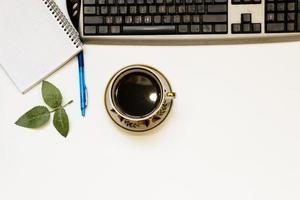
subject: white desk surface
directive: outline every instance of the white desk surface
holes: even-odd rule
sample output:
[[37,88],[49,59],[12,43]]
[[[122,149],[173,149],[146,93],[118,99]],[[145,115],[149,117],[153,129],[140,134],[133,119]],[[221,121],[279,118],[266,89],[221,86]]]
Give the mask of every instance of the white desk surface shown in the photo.
[[[21,95],[1,69],[0,72],[0,200],[51,200],[55,199],[90,200],[102,199],[109,200],[167,200],[200,200],[242,200],[300,200],[300,194],[300,46],[300,42],[289,43],[248,45],[172,47],[116,46],[85,45],[86,74],[89,91],[89,105],[86,118],[80,117],[77,61],[74,59],[48,79],[60,88],[66,101],[73,99],[74,103],[67,108],[70,117],[71,129],[67,139],[60,136],[50,124],[43,129],[31,130],[18,127],[14,125],[15,120],[26,111],[37,104],[43,104],[39,86],[35,88],[25,95]],[[104,108],[103,97],[106,84],[112,75],[121,68],[134,63],[142,63],[155,66],[167,76],[178,95],[171,114],[166,122],[146,136],[133,136],[120,129],[111,121]]]

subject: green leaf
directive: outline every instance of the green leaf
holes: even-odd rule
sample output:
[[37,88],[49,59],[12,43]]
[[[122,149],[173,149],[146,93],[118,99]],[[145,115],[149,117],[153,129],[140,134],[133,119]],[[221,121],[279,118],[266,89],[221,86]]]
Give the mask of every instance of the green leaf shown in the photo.
[[43,106],[36,106],[27,112],[16,121],[15,124],[22,127],[31,128],[36,128],[40,127],[49,121],[50,117],[50,113],[47,107]]
[[42,86],[42,95],[45,102],[49,107],[54,108],[58,108],[62,103],[62,95],[60,91],[57,87],[50,83],[46,81],[43,81]]
[[54,116],[53,123],[55,127],[60,134],[65,137],[67,137],[69,130],[69,121],[68,116],[64,108],[60,108],[55,112]]

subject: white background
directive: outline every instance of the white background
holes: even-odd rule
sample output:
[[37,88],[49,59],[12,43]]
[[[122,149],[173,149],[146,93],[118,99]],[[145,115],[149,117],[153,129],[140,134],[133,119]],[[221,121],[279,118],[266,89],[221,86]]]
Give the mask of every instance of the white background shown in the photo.
[[[74,59],[48,79],[60,88],[64,96],[64,101],[74,100],[73,104],[67,107],[71,125],[70,133],[67,139],[60,136],[50,123],[42,129],[34,130],[26,129],[13,125],[17,118],[32,107],[43,103],[39,85],[24,96],[20,94],[1,69],[0,74],[0,200],[51,200],[55,199],[90,200],[102,199],[109,200],[164,200],[168,199],[209,200],[269,200],[300,200],[300,65],[299,61],[300,49],[300,42],[287,43],[246,45],[167,47],[85,45],[85,51],[87,84],[89,89],[89,105],[85,119],[80,116],[77,60]],[[146,136],[133,136],[115,126],[105,111],[103,100],[105,87],[112,75],[122,67],[137,63],[147,64],[157,68],[166,75],[177,95],[172,112],[166,122]]]

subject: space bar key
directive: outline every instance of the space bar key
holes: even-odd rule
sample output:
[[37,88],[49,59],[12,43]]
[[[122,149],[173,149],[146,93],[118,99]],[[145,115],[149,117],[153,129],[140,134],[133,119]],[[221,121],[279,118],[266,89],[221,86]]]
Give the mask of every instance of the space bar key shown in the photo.
[[176,27],[172,25],[165,25],[161,26],[123,26],[123,33],[126,34],[165,34],[176,33]]

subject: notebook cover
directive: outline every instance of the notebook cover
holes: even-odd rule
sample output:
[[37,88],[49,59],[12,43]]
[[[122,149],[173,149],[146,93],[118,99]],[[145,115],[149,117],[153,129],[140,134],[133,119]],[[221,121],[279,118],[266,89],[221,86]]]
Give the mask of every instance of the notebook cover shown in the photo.
[[0,64],[21,92],[24,93],[62,66],[83,49],[77,32],[52,0],[27,0],[13,1],[0,1]]

